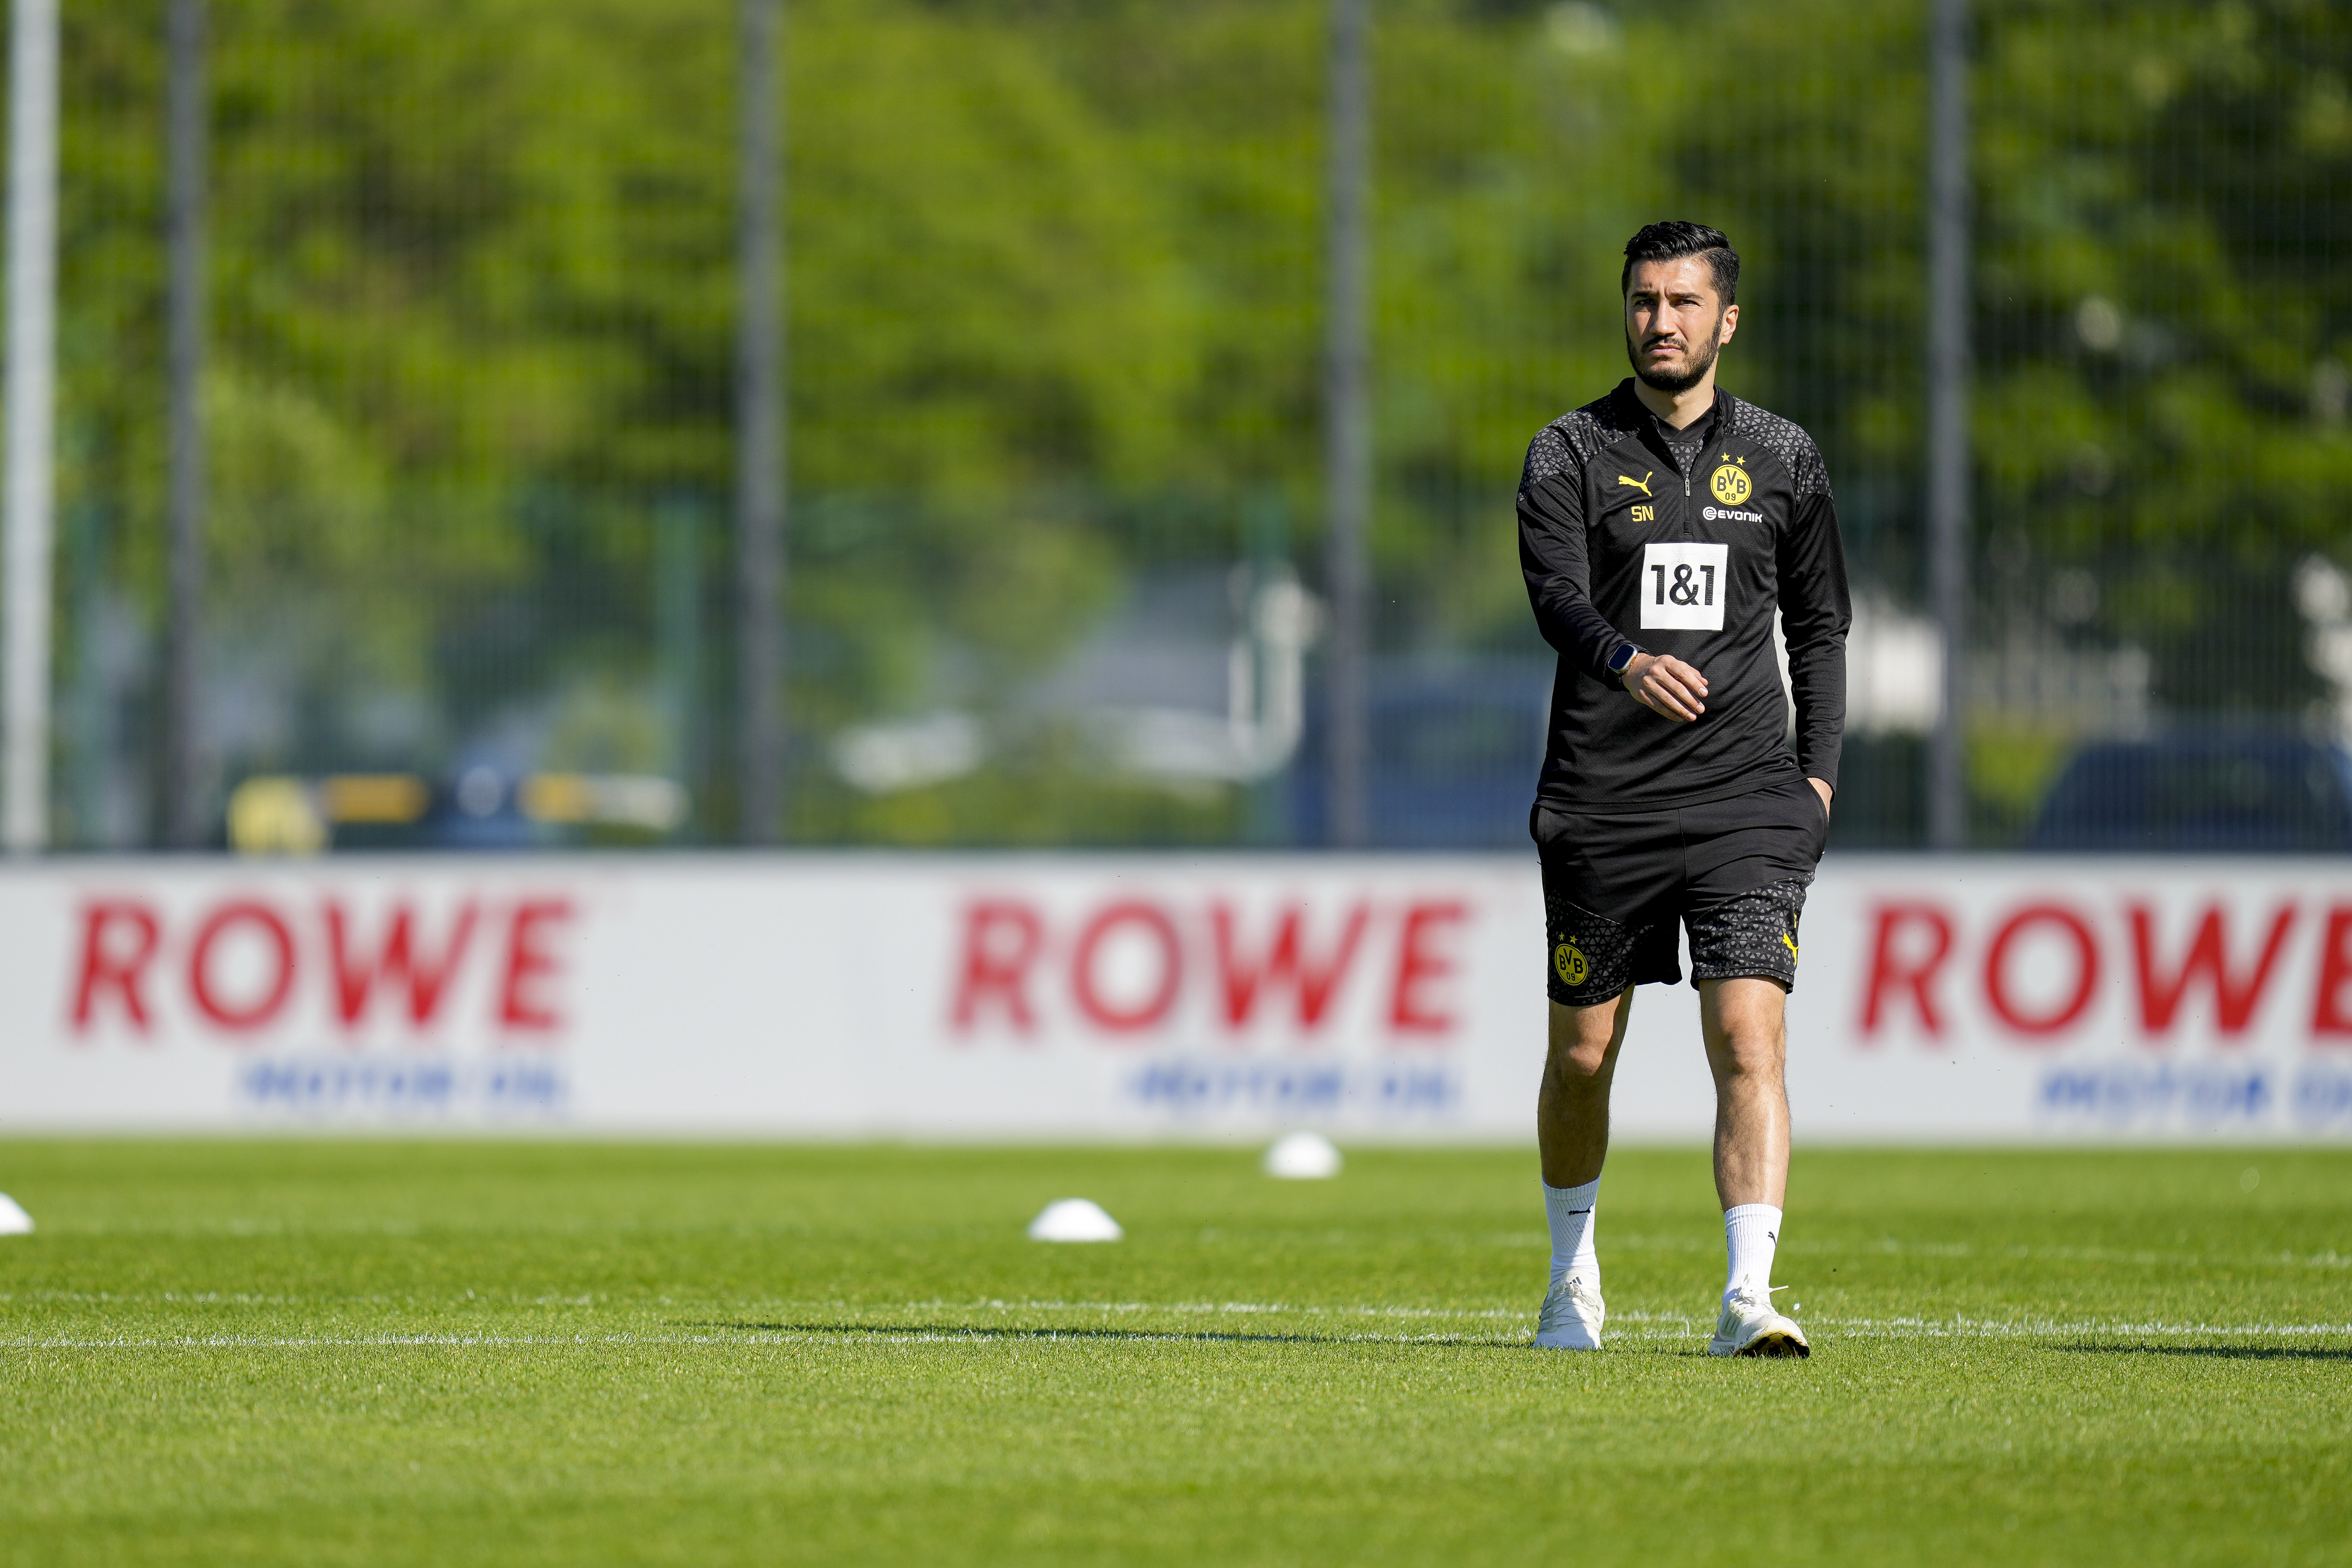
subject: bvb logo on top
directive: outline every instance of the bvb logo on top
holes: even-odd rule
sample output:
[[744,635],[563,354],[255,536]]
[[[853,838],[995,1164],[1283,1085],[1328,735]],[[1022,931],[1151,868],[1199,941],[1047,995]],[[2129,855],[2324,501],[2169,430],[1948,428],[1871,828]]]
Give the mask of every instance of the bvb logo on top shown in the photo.
[[1727,462],[1715,470],[1710,481],[1710,490],[1719,503],[1729,506],[1740,506],[1748,500],[1752,491],[1751,480],[1743,468]]

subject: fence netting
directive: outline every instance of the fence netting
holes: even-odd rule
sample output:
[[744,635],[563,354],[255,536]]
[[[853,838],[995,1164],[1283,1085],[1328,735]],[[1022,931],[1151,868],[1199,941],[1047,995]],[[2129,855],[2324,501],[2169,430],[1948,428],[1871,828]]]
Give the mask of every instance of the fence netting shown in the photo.
[[[79,0],[65,7],[55,819],[61,847],[97,849],[154,842],[165,787],[199,789],[217,842],[248,847],[723,842],[734,837],[735,0],[213,0],[200,777],[167,781],[157,741],[165,618],[164,34],[155,0]],[[782,45],[790,489],[784,839],[798,844],[1310,846],[1322,842],[1322,395],[1327,4],[1309,0],[788,0]],[[2318,844],[2352,702],[2352,10],[2324,3],[1979,1],[1971,14],[1973,520],[1961,721],[1975,845],[2130,843],[2134,812],[2284,814]],[[1857,594],[1849,736],[1835,837],[1850,847],[1921,844],[1942,657],[1925,596],[1927,0],[1374,1],[1371,835],[1394,847],[1522,845],[1551,672],[1517,574],[1511,499],[1528,437],[1626,374],[1616,277],[1625,237],[1662,216],[1717,224],[1743,251],[1742,325],[1724,384],[1811,428],[1831,465]]]

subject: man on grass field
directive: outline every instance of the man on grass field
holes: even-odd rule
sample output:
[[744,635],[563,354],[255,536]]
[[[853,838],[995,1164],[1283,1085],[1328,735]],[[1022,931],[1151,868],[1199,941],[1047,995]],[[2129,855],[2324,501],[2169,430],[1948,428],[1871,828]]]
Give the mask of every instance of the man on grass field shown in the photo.
[[[1770,1276],[1790,1152],[1783,1003],[1797,976],[1801,907],[1826,839],[1842,736],[1850,604],[1840,538],[1822,458],[1802,428],[1717,389],[1716,364],[1738,328],[1738,258],[1720,231],[1685,221],[1648,225],[1628,243],[1622,281],[1627,348],[1635,374],[1606,396],[1552,422],[1531,443],[1517,498],[1522,566],[1539,629],[1560,655],[1531,830],[1539,848],[1548,918],[1549,1041],[1537,1117],[1553,1258],[1536,1345],[1598,1350],[1605,1315],[1592,1237],[1608,1137],[1610,1087],[1638,984],[1679,983],[1678,927],[1687,930],[1705,1049],[1717,1094],[1713,1165],[1728,1240],[1728,1272],[1712,1354],[1806,1356],[1805,1334],[1772,1307]],[[1783,623],[1794,709],[1794,755],[1774,644],[1775,612]]]

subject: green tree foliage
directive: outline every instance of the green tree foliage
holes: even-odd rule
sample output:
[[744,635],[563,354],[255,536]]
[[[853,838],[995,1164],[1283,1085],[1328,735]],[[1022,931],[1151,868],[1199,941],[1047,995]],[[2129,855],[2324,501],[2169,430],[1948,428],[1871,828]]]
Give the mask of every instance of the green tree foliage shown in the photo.
[[[2086,5],[2002,0],[1975,6],[1976,395],[1983,621],[2038,616],[2147,646],[2158,655],[2158,697],[2178,707],[2295,709],[2311,692],[2286,581],[2300,552],[2343,548],[2352,460],[2342,389],[2352,315],[2343,191],[2352,158],[2352,23],[2341,7],[2316,4]],[[1693,85],[1724,111],[1689,127],[1675,159],[1693,186],[1736,211],[1757,275],[1750,341],[1769,394],[1823,435],[1865,565],[1903,591],[1916,584],[1921,395],[1916,357],[1923,280],[1924,8],[1820,5],[1706,7],[1711,38]],[[2086,571],[2102,591],[2093,616],[2074,579],[2074,614],[2050,602],[2066,570]]]
[[[215,0],[212,557],[217,658],[297,718],[232,735],[231,767],[436,761],[572,682],[648,701],[656,509],[698,509],[709,672],[724,671],[732,355],[735,42],[732,0]],[[1132,573],[1232,558],[1244,510],[1279,500],[1310,563],[1320,483],[1324,0],[792,0],[786,43],[795,721],[810,738],[872,715],[1004,702],[1116,604]],[[1507,505],[1531,431],[1622,375],[1614,278],[1624,235],[1663,215],[1718,222],[1748,255],[1744,326],[1726,381],[1815,428],[1832,463],[1859,574],[1902,600],[1917,593],[1925,77],[1922,4],[1680,0],[1638,10],[1499,0],[1377,0],[1375,272],[1381,636],[1385,645],[1532,650]],[[2325,0],[2141,5],[1992,0],[1976,7],[1979,486],[1988,626],[2030,612],[2080,643],[2133,641],[2155,651],[2163,700],[2293,709],[2310,695],[2282,586],[2299,552],[2340,548],[2352,451],[2346,427],[2352,23]],[[104,583],[154,616],[161,575],[161,22],[152,0],[89,0],[67,8],[65,310],[67,515],[104,539]],[[1049,838],[1088,819],[1078,785],[1000,773],[959,793],[869,807],[803,778],[807,831],[860,837]],[[1115,805],[1079,836],[1223,834],[1233,810],[1165,804]],[[2053,611],[2065,573],[2088,574],[2095,608]],[[651,729],[614,720],[608,745],[642,761]]]

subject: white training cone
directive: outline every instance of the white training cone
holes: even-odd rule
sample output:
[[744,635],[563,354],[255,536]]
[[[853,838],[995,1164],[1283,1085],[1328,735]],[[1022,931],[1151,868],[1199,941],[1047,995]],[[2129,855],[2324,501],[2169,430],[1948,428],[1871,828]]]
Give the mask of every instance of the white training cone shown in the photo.
[[1338,1175],[1343,1165],[1342,1154],[1326,1136],[1311,1131],[1298,1131],[1282,1137],[1267,1149],[1262,1164],[1266,1174],[1282,1179],[1307,1180],[1328,1179]]
[[1050,1203],[1029,1226],[1026,1233],[1032,1240],[1052,1242],[1111,1242],[1122,1239],[1122,1227],[1102,1208],[1089,1199],[1067,1198]]
[[33,1219],[18,1204],[5,1194],[0,1194],[0,1235],[30,1234],[35,1228]]

